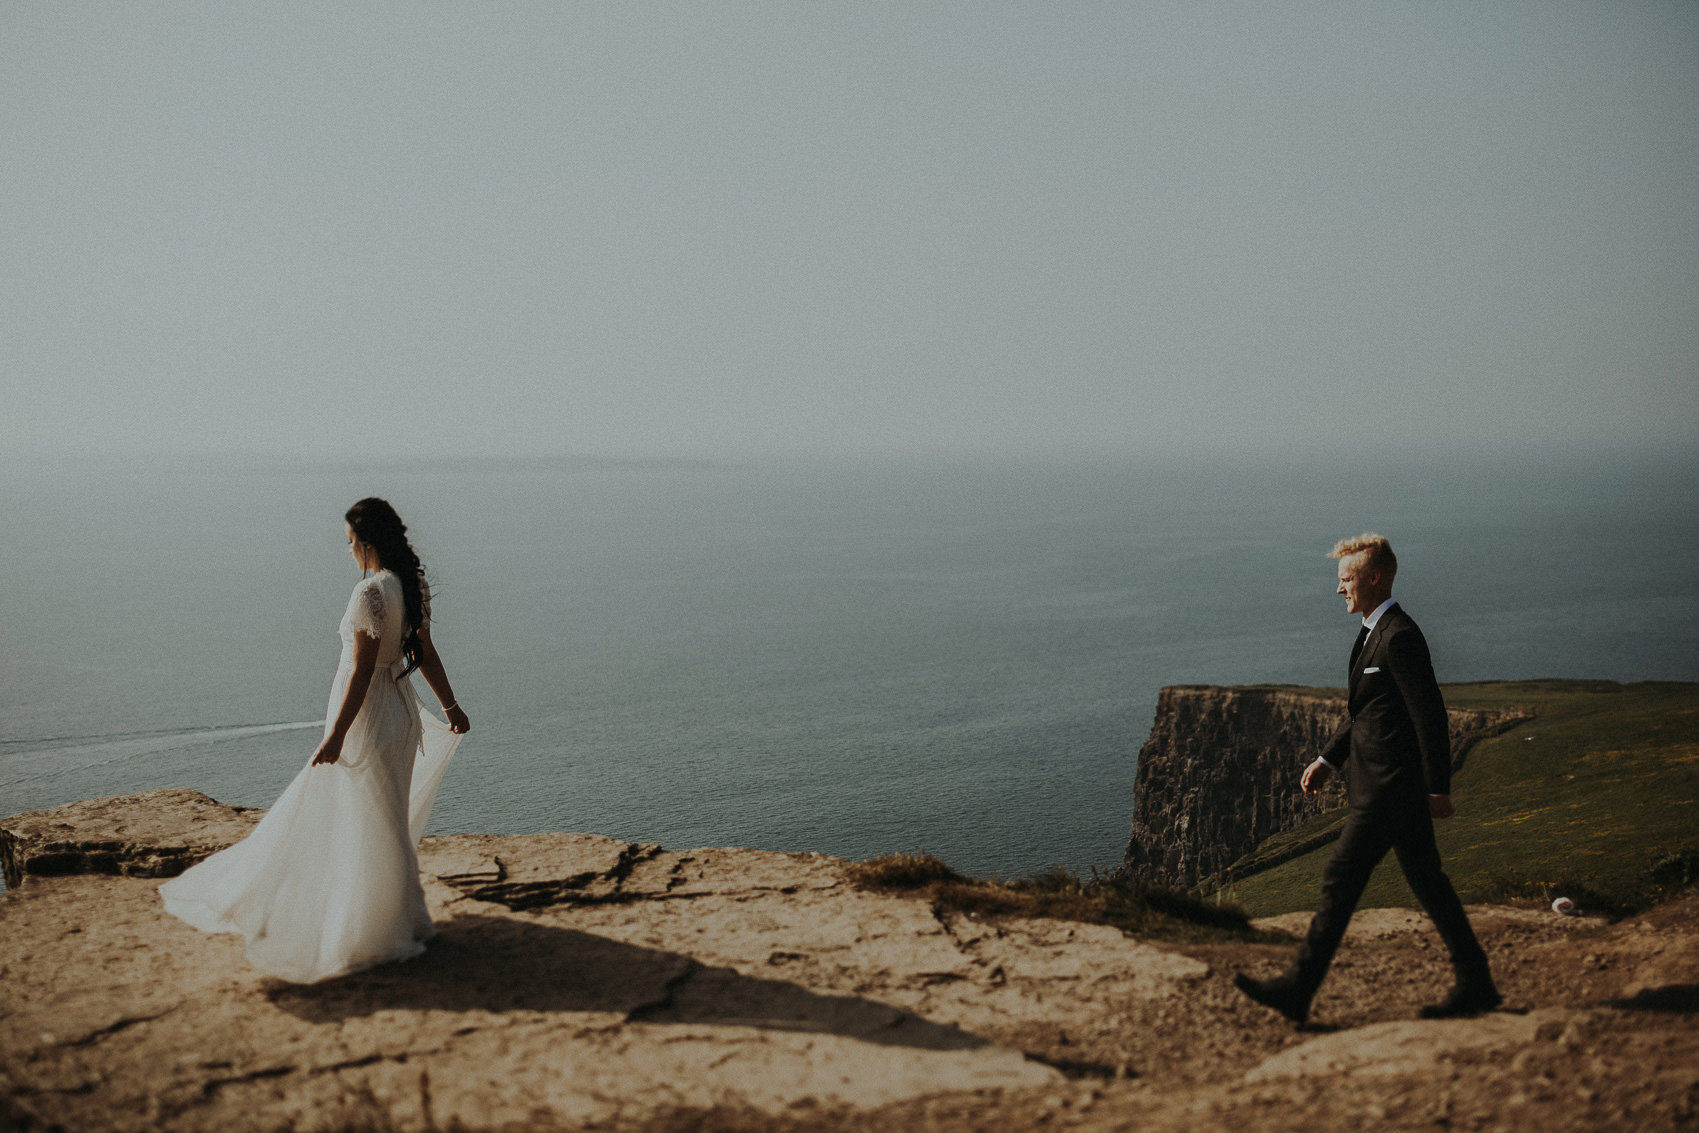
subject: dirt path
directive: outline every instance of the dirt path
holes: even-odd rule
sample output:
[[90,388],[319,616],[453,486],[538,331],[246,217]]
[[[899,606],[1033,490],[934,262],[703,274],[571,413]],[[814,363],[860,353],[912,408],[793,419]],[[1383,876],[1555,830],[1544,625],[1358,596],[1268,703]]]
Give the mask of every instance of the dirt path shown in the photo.
[[[935,1132],[1056,1127],[1102,1131],[1141,1128],[1324,1131],[1362,1129],[1642,1130],[1699,1128],[1699,899],[1696,893],[1619,924],[1560,918],[1542,909],[1479,907],[1470,910],[1506,997],[1504,1009],[1477,1020],[1419,1022],[1419,1006],[1442,997],[1450,982],[1442,944],[1423,917],[1407,910],[1362,911],[1303,1031],[1244,999],[1227,980],[1236,969],[1271,975],[1289,960],[1288,945],[1211,945],[1178,949],[1208,965],[1211,975],[1194,986],[1183,1003],[1106,1011],[1107,1029],[1095,1035],[1024,1030],[1019,1045],[1054,1058],[1135,1068],[1130,1080],[1073,1074],[1067,1089],[1028,1091],[977,1104],[962,1098],[907,1105],[841,1122],[843,1130],[911,1129]],[[1301,915],[1260,922],[1270,928],[1299,932],[1308,919]]]

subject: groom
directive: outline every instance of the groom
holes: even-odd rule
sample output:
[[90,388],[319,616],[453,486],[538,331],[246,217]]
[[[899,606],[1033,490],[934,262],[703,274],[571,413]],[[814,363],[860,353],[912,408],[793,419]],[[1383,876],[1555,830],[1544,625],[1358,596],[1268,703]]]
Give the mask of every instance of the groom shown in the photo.
[[1457,981],[1445,1001],[1422,1008],[1423,1018],[1465,1017],[1493,1009],[1501,1002],[1484,953],[1440,861],[1432,820],[1452,817],[1450,786],[1451,759],[1447,717],[1424,637],[1412,619],[1390,596],[1398,562],[1384,536],[1366,534],[1338,542],[1330,556],[1339,559],[1338,592],[1346,597],[1347,610],[1363,618],[1348,668],[1348,721],[1303,774],[1300,785],[1306,794],[1317,794],[1341,765],[1345,765],[1349,817],[1324,874],[1319,907],[1290,969],[1272,981],[1236,974],[1234,984],[1252,999],[1302,1024],[1371,874],[1390,848],[1396,855],[1408,883],[1447,945]]

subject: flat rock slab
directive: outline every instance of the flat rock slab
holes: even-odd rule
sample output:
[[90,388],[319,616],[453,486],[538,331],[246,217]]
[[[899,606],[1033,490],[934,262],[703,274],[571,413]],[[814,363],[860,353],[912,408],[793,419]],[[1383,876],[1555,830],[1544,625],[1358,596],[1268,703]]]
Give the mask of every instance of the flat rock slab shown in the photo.
[[518,915],[465,914],[447,921],[424,957],[319,985],[286,985],[248,968],[236,937],[202,935],[161,915],[152,881],[72,878],[15,892],[0,907],[8,954],[0,973],[0,1074],[8,1092],[66,1128],[216,1130],[335,1125],[381,1110],[399,1128],[429,1128],[455,1121],[480,1127],[535,1119],[603,1120],[667,1106],[708,1106],[731,1099],[773,1111],[801,1103],[866,1107],[921,1094],[1043,1085],[1060,1076],[1015,1050],[865,997],[822,994],[785,980],[752,979],[678,953],[636,946]]
[[20,864],[55,854],[86,873],[20,868],[22,885],[0,897],[0,1128],[252,1130],[617,1127],[633,1130],[675,1109],[769,1114],[780,1128],[834,1127],[843,1113],[859,1128],[917,1128],[945,1133],[1067,1125],[1099,1133],[1148,1126],[1346,1130],[1379,1112],[1419,1124],[1456,1117],[1475,1128],[1512,1116],[1614,1113],[1650,1090],[1670,1120],[1699,1103],[1692,1031],[1693,902],[1609,930],[1532,910],[1473,910],[1510,1001],[1540,1010],[1442,1022],[1414,1022],[1419,992],[1446,979],[1425,918],[1405,910],[1363,910],[1352,926],[1361,946],[1332,980],[1333,1010],[1359,1025],[1331,1035],[1302,1034],[1233,990],[1226,975],[1286,954],[1272,943],[1164,948],[1102,927],[1054,920],[985,919],[850,885],[844,862],[822,855],[730,849],[675,850],[583,834],[429,837],[421,846],[422,880],[439,935],[420,958],[313,986],[288,985],[254,971],[235,936],[200,934],[164,912],[152,876],[244,834],[258,817],[189,792],[148,792],[0,821]]
[[1548,1009],[1523,1014],[1494,1013],[1466,1019],[1381,1023],[1318,1037],[1266,1060],[1246,1073],[1245,1082],[1253,1084],[1285,1079],[1370,1076],[1421,1075],[1432,1072],[1444,1057],[1462,1052],[1519,1049],[1533,1044],[1538,1038],[1557,1038],[1578,1012],[1561,1009]]
[[213,1130],[321,1127],[381,1119],[397,1129],[639,1119],[650,1111],[729,1104],[773,1112],[809,1107],[868,1109],[921,1097],[1051,1088],[1064,1077],[1008,1040],[1030,1025],[1089,1029],[1133,1002],[1162,1000],[1209,972],[1201,962],[1128,939],[1113,929],[1046,921],[948,921],[919,899],[866,892],[846,882],[843,862],[821,855],[716,849],[679,852],[588,835],[426,838],[420,860],[439,935],[422,957],[314,986],[289,985],[249,967],[237,936],[200,934],[163,912],[156,880],[246,833],[258,816],[188,792],[149,792],[20,816],[4,823],[23,883],[0,902],[0,1090],[39,1118],[71,1128]]

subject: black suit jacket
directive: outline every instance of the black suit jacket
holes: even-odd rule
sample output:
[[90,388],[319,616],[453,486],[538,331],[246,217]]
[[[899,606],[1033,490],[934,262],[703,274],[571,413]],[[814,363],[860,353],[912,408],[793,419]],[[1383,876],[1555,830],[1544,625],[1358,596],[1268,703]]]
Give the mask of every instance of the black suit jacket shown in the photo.
[[1450,794],[1451,757],[1447,714],[1432,666],[1428,646],[1419,628],[1402,607],[1395,604],[1380,617],[1349,670],[1349,721],[1327,744],[1321,756],[1346,774],[1348,802],[1354,810],[1418,805],[1426,810],[1426,796]]

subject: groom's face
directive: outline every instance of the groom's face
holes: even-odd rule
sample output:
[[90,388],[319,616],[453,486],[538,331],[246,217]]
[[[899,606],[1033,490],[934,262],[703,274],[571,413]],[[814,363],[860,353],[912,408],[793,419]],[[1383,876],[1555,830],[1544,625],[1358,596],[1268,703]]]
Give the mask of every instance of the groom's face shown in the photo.
[[1339,560],[1337,593],[1345,596],[1349,613],[1365,616],[1383,599],[1379,597],[1380,572],[1366,567],[1362,556],[1353,556]]

